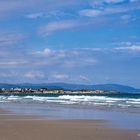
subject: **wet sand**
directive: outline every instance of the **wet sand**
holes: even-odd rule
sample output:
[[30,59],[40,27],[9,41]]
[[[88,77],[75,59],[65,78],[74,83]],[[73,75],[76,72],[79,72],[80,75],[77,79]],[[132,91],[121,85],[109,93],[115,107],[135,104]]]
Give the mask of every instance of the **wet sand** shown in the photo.
[[139,131],[127,130],[121,129],[117,129],[109,127],[109,122],[100,120],[49,120],[45,120],[40,118],[29,116],[25,116],[21,115],[13,114],[4,110],[0,109],[0,140],[140,140]]

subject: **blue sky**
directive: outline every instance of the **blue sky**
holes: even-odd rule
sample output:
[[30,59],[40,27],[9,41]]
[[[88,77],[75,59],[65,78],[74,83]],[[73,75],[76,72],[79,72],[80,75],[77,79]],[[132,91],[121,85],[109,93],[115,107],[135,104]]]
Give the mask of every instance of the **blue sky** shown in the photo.
[[140,88],[140,29],[140,0],[61,0],[5,0],[0,0],[0,82],[3,83],[26,83],[24,82],[37,83],[64,82],[71,83],[94,84],[114,83],[134,86]]

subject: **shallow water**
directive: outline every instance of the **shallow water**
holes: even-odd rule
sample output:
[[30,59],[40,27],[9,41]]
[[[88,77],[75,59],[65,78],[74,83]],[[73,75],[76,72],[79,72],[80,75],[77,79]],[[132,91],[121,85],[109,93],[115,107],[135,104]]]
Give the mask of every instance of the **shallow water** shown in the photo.
[[49,119],[78,119],[103,120],[107,120],[112,122],[112,126],[115,127],[140,130],[140,94],[102,94],[94,95],[96,94],[90,95],[74,95],[46,94],[48,95],[40,94],[36,95],[36,94],[21,94],[17,95],[0,95],[0,108],[6,109],[16,113],[28,115],[33,115]]
[[12,112],[24,115],[33,115],[38,116],[42,118],[59,120],[63,119],[75,119],[94,120],[106,120],[111,121],[112,125],[112,127],[123,128],[138,130],[140,130],[140,113],[132,113],[127,110],[123,111],[121,110],[119,111],[106,109],[106,106],[104,109],[100,109],[96,108],[76,106],[66,105],[53,104],[45,103],[47,104],[33,103],[1,103],[0,106],[0,108],[6,109],[12,111]]

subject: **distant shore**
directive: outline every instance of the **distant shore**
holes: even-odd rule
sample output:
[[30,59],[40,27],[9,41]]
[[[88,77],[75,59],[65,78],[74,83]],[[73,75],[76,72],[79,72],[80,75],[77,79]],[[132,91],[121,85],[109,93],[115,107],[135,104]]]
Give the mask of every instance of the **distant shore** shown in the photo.
[[46,88],[42,89],[38,89],[24,88],[18,88],[6,89],[2,88],[1,90],[0,88],[0,94],[110,94],[108,93],[113,94],[120,94],[125,92],[112,91],[102,90],[72,90],[56,89],[44,89]]

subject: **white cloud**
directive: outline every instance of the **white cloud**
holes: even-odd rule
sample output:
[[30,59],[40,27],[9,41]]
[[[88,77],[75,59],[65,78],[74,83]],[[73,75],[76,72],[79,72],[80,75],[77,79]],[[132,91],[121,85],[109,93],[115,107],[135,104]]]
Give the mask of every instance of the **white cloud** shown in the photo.
[[81,10],[79,13],[80,15],[85,16],[91,17],[95,17],[102,14],[103,11],[99,10],[91,9],[84,9],[86,10]]
[[89,58],[85,60],[85,63],[88,65],[95,65],[98,61],[96,59],[92,58]]
[[130,46],[124,47],[118,47],[114,49],[118,51],[123,51],[136,52],[140,52],[140,46],[134,45]]
[[109,3],[118,3],[126,1],[124,0],[104,0],[104,2]]
[[123,42],[115,42],[111,44],[117,46],[115,45],[123,47],[121,46],[127,46],[125,47],[133,45],[133,43],[129,41],[125,41],[127,42],[123,41]]
[[44,49],[44,54],[47,55],[51,55],[53,52],[51,49],[47,48]]
[[14,1],[8,0],[7,1],[1,0],[0,3],[0,13],[3,12],[4,13],[5,12],[6,13],[14,10],[22,7],[23,2],[19,1],[16,1],[12,0]]
[[13,33],[11,32],[1,32],[0,35],[0,46],[4,47],[5,46],[9,46],[7,47],[15,45],[23,40],[25,37],[23,34],[14,32]]
[[52,77],[53,78],[57,80],[65,80],[69,78],[69,75],[65,74],[61,74],[59,73],[57,74],[53,74]]
[[105,48],[83,48],[80,50],[89,51],[100,52],[105,50]]
[[29,71],[31,72],[27,72],[24,76],[27,78],[32,79],[39,79],[37,78],[41,79],[39,78],[44,78],[45,76],[43,72],[39,71]]
[[70,20],[65,20],[67,21],[63,21],[51,22],[44,26],[40,28],[40,31],[39,31],[41,34],[48,35],[54,32],[64,30],[72,29],[78,26],[79,26],[79,22],[74,21]]
[[121,19],[126,20],[128,20],[132,18],[132,16],[130,15],[123,15],[122,14]]
[[97,7],[95,8],[103,8],[105,6],[115,4],[119,4],[124,2],[127,0],[94,0],[90,2],[90,4],[93,8]]
[[85,76],[81,75],[80,74],[79,79],[85,81],[90,81],[90,79]]
[[[46,48],[46,51],[43,51],[42,50],[42,54],[38,55],[37,53],[31,54],[24,54],[24,56],[22,60],[18,60],[21,59],[21,52],[20,52],[16,55],[14,55],[14,59],[9,59],[9,61],[5,61],[14,54],[10,54],[4,57],[3,58],[0,54],[0,76],[3,81],[6,79],[19,82],[19,81],[23,82],[43,82],[65,82],[63,81],[72,82],[88,83],[92,82],[94,76],[95,78],[96,76],[95,72],[96,73],[100,72],[103,77],[105,72],[110,70],[105,67],[110,66],[112,66],[112,68],[115,64],[110,65],[110,61],[113,63],[119,63],[113,58],[120,58],[120,62],[124,59],[128,58],[129,57],[133,59],[129,54],[133,52],[133,56],[139,56],[140,49],[140,45],[133,44],[129,45],[129,41],[127,46],[124,42],[122,46],[125,46],[125,47],[103,48],[102,49],[98,48],[86,48],[58,50],[53,50]],[[16,75],[11,75],[13,76],[8,75],[9,78],[5,78],[8,70],[12,70],[16,72]],[[61,53],[64,53],[63,57],[59,57]],[[102,68],[105,68],[105,69],[102,74]],[[44,54],[44,52],[46,52],[47,56],[47,58]],[[119,57],[119,54],[124,57],[123,58]],[[53,52],[53,55],[50,55],[50,52]],[[99,74],[96,77],[100,76]],[[23,62],[21,61],[24,60]],[[13,69],[10,68],[12,67]]]
[[[124,13],[130,11],[132,11],[140,9],[140,5],[139,4],[135,5],[137,4],[130,4],[126,5],[125,6],[123,5],[113,6],[115,7],[109,6],[105,7],[103,6],[99,7],[101,6],[97,6],[95,9],[94,7],[89,9],[80,10],[79,13],[81,16],[94,17],[96,17],[102,15],[107,15],[111,14]],[[116,2],[118,1],[112,0],[108,0],[108,2]]]
[[42,18],[46,19],[53,18],[53,20],[59,20],[65,16],[70,17],[74,17],[75,15],[69,12],[64,11],[60,10],[53,10],[45,12],[43,11],[44,12],[39,12],[27,14],[26,13],[25,18],[30,19],[35,19]]
[[29,12],[36,12],[36,13],[40,11],[47,11],[59,9],[64,7],[76,5],[81,5],[79,4],[84,3],[83,0],[79,0],[77,1],[73,0],[69,1],[65,0],[59,0],[59,2],[56,0],[23,0],[25,1],[21,0],[0,0],[0,17],[4,17],[8,15],[22,12],[25,13],[28,11]]
[[82,54],[78,56],[81,58],[75,59],[73,58],[69,60],[68,61],[66,57],[65,61],[64,59],[63,62],[62,66],[66,68],[70,68],[71,69],[80,67],[79,68],[81,67],[92,66],[96,65],[98,61],[96,60],[98,59],[93,58],[92,53],[91,53],[89,57],[83,56],[82,55]]
[[81,48],[77,49],[73,49],[59,50],[53,50],[49,48],[47,48],[42,51],[36,52],[33,53],[33,57],[36,57],[37,59],[42,59],[42,61],[38,61],[38,60],[34,63],[40,65],[49,65],[47,66],[55,65],[59,65],[60,67],[71,68],[78,67],[82,67],[92,65],[94,65],[99,62],[93,57],[93,53],[91,52],[100,52],[99,49],[100,48],[95,48],[95,50],[90,48],[88,49],[89,48],[82,49],[84,48],[80,49]]
[[38,13],[34,13],[26,15],[26,18],[30,19],[34,19],[41,18],[43,15],[44,14],[40,12]]
[[11,66],[18,65],[22,65],[27,63],[27,62],[23,60],[24,61],[20,60],[22,61],[17,60],[13,61],[9,60],[11,61],[4,61],[0,62],[0,65],[6,66],[10,66],[11,64]]
[[35,55],[46,56],[50,56],[54,54],[55,53],[52,49],[48,48],[46,48],[42,51],[38,51],[33,53]]
[[0,73],[0,77],[8,78],[11,77],[16,77],[18,74],[14,71],[9,71],[7,72],[2,72]]

